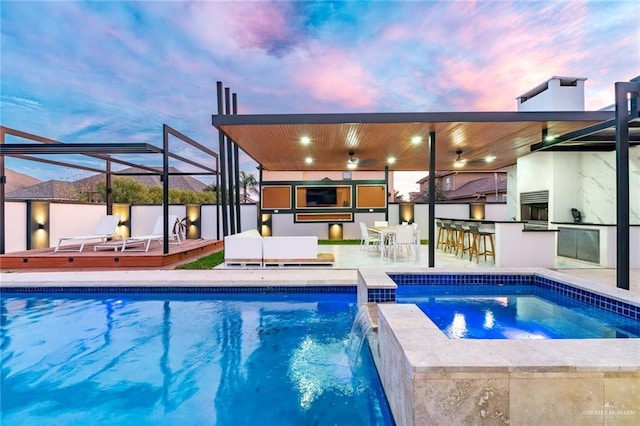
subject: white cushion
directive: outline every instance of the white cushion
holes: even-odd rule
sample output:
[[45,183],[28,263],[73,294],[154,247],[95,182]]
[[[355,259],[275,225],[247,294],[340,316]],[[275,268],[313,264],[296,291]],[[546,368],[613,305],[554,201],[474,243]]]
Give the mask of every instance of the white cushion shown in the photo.
[[261,260],[263,253],[262,248],[263,244],[262,242],[263,238],[255,228],[241,233],[224,237],[224,242],[225,260],[230,259],[255,260]]
[[315,236],[273,236],[273,237],[263,237],[263,255],[264,259],[317,259],[318,253],[318,238]]

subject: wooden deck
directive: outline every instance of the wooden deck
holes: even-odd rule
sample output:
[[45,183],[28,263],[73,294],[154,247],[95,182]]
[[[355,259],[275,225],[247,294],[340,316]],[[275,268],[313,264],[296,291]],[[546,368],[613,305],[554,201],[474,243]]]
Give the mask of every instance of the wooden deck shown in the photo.
[[316,259],[263,259],[263,266],[311,266],[315,265],[322,266],[331,266],[335,263],[335,259],[333,253],[319,253]]
[[87,244],[82,252],[54,252],[54,248],[31,250],[0,255],[0,271],[21,270],[101,269],[109,269],[116,268],[123,269],[166,268],[190,261],[223,249],[223,241],[198,239],[196,240],[186,240],[179,244],[170,244],[170,251],[168,255],[163,254],[163,245],[158,242],[153,242],[148,252],[132,251],[123,252],[105,249],[94,251],[94,244]]

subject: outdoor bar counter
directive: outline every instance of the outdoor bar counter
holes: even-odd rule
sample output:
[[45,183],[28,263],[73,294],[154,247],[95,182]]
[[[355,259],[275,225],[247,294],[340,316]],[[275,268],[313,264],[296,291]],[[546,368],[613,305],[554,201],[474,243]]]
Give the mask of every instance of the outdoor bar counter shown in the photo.
[[475,219],[447,218],[438,217],[439,220],[462,222],[473,222],[485,225],[493,225],[495,229],[494,237],[495,249],[495,266],[500,267],[532,267],[555,268],[556,240],[557,229],[539,228],[525,229],[526,221],[494,221]]

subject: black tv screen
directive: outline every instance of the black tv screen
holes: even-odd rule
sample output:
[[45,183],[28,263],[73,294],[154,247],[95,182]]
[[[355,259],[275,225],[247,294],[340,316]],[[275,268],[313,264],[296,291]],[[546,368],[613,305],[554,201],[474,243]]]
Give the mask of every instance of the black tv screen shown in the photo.
[[334,187],[319,187],[317,188],[307,188],[306,193],[306,206],[318,206],[337,205],[337,189]]

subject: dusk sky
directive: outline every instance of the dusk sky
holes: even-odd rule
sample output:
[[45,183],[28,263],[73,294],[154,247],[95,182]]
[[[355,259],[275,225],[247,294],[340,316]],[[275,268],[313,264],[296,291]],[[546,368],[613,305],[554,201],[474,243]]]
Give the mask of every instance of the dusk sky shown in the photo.
[[[361,1],[339,2],[309,1],[254,2],[182,1],[1,1],[1,125],[66,142],[136,142],[161,143],[163,122],[217,151],[217,133],[210,123],[216,108],[216,81],[221,81],[238,95],[239,114],[367,112],[486,111],[516,111],[516,97],[554,75],[586,77],[586,110],[596,110],[613,103],[613,84],[640,75],[640,1]],[[7,159],[7,167],[43,179],[78,179],[76,171]],[[426,173],[407,175],[401,193],[413,190],[412,183]],[[241,166],[255,173],[255,164],[246,158]]]

